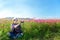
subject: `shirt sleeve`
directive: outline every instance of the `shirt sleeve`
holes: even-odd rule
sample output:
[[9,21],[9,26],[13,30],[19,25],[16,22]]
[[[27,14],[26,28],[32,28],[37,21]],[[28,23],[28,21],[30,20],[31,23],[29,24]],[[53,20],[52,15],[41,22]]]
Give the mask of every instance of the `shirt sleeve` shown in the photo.
[[12,23],[11,25],[11,29],[13,32],[14,29],[14,25]]

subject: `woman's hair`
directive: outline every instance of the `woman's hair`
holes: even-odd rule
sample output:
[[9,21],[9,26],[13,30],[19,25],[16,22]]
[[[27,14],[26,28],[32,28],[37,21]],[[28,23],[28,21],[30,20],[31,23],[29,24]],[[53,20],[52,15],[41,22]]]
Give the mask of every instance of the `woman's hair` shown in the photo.
[[18,21],[18,18],[14,18],[13,21]]
[[[18,18],[14,18],[12,21],[12,24],[15,24],[16,23],[17,25],[18,21]],[[15,23],[14,22],[15,20]]]

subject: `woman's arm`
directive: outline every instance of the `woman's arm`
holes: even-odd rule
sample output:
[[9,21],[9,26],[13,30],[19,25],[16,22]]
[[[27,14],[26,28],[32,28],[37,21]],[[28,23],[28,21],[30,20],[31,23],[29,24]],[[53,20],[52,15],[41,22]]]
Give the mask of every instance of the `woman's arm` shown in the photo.
[[12,32],[14,30],[14,26],[15,25],[11,24],[10,29]]
[[20,25],[18,24],[13,27],[16,28]]

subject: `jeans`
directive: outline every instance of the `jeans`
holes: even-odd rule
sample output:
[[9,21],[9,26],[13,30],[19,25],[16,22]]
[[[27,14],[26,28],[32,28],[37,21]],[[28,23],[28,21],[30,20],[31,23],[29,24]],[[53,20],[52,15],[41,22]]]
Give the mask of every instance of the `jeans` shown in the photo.
[[10,34],[9,32],[10,38],[17,38],[22,36],[24,34],[22,33],[15,34],[14,32],[10,32]]

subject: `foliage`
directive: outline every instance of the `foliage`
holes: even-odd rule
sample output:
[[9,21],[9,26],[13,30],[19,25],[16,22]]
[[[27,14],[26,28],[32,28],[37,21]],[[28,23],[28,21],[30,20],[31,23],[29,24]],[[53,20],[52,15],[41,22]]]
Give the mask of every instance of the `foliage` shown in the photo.
[[[43,23],[31,22],[25,22],[21,24],[24,35],[20,38],[16,39],[19,40],[21,39],[22,40],[60,40],[60,23],[54,22],[56,23],[49,23],[51,24],[47,23]],[[10,40],[7,34],[10,30],[10,27],[11,21],[6,21],[2,23],[0,23],[0,40]]]

